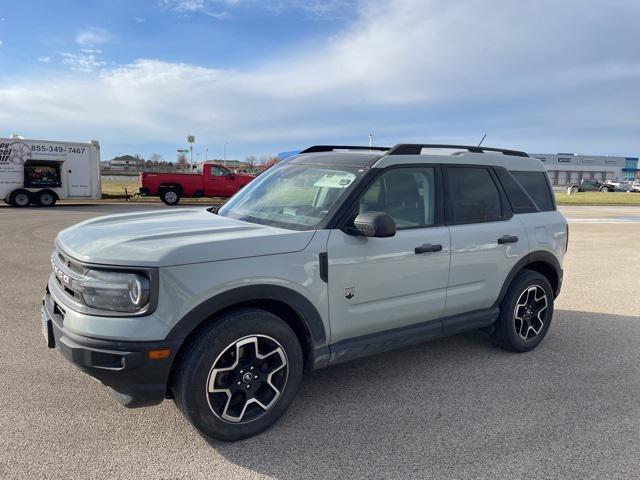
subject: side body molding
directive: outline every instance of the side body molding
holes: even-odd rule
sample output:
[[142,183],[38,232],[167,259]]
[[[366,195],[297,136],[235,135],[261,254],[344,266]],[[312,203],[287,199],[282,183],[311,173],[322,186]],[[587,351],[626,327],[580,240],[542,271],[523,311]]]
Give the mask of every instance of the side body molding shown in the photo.
[[328,364],[329,352],[327,345],[327,333],[321,317],[317,310],[311,302],[301,294],[285,287],[274,285],[249,285],[229,290],[207,300],[190,311],[175,325],[166,337],[168,339],[184,339],[205,321],[224,309],[240,304],[260,303],[262,301],[277,301],[288,305],[302,321],[309,338],[309,350],[305,363],[310,368],[319,368]]

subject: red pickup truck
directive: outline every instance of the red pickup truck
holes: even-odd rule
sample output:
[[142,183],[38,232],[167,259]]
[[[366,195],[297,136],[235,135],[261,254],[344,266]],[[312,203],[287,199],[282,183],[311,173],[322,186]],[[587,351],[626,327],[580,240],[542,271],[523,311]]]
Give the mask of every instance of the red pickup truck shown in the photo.
[[217,164],[205,163],[202,167],[202,173],[161,173],[145,172],[140,174],[140,187],[139,191],[141,195],[158,195],[166,205],[177,205],[181,197],[231,197],[246,184],[253,180],[253,176],[236,174],[227,168]]

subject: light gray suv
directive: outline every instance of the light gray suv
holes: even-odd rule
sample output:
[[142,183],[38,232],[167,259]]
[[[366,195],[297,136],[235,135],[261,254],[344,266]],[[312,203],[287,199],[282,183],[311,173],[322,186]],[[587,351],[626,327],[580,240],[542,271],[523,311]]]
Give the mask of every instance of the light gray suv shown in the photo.
[[551,323],[555,297],[559,294],[563,276],[562,263],[568,240],[567,222],[557,210],[543,163],[519,151],[463,146],[401,144],[392,148],[314,146],[263,173],[218,210],[195,208],[114,215],[89,220],[60,232],[51,258],[53,269],[43,302],[42,329],[50,348],[57,347],[69,361],[110,387],[114,397],[126,406],[147,406],[171,397],[191,423],[207,438],[239,440],[265,430],[284,413],[296,393],[304,371],[472,329],[484,329],[498,346],[518,353],[533,349],[543,340]]

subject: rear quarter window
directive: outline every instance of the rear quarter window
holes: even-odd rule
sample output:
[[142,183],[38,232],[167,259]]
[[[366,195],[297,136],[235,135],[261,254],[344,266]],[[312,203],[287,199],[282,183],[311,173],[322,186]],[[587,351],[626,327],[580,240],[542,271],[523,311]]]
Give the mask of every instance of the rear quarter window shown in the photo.
[[500,167],[494,169],[503,188],[514,213],[518,214],[527,213],[533,213],[539,211],[535,202],[508,170]]
[[511,172],[514,177],[522,186],[536,204],[540,211],[551,211],[555,210],[555,204],[552,195],[552,191],[545,172],[519,171],[513,171]]

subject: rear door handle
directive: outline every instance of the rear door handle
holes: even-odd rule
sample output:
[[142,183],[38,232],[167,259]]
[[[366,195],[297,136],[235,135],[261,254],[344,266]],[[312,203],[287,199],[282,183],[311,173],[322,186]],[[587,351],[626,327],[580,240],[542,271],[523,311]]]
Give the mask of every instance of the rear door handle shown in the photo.
[[427,243],[415,248],[415,254],[419,254],[433,252],[437,252],[442,251],[442,245],[438,244],[434,245]]
[[516,243],[519,239],[518,240],[518,236],[510,235],[504,235],[497,240],[498,244]]

